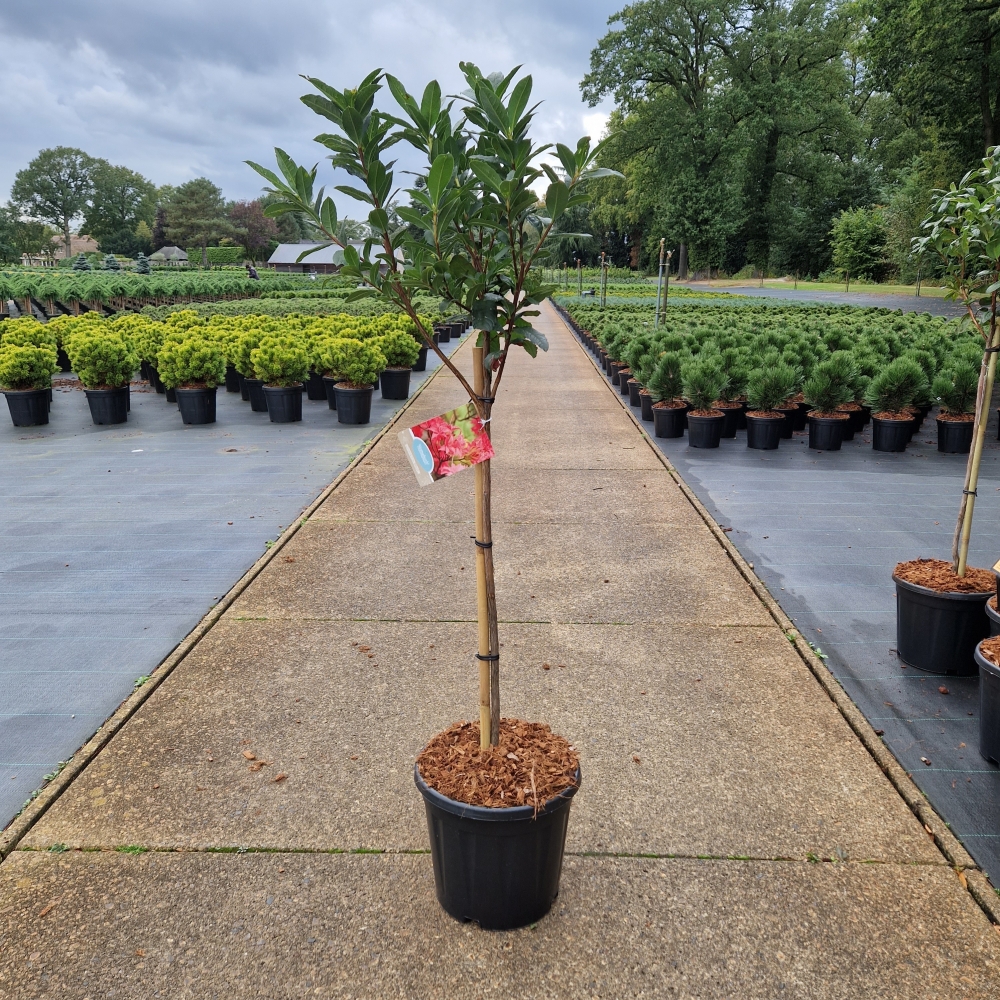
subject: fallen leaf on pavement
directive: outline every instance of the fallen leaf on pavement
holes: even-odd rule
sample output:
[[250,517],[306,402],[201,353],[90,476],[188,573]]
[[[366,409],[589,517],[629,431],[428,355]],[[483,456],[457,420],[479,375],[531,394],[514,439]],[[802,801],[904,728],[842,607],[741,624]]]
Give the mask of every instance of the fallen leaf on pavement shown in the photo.
[[54,900],[41,910],[38,914],[39,918],[44,917],[54,909],[58,902],[58,900]]
[[943,695],[949,695],[949,689],[944,685],[938,687],[939,692]]
[[636,764],[640,764],[641,760],[639,756],[637,755],[633,755],[632,759]]
[[288,776],[284,773],[280,773],[275,776],[275,778],[271,780],[276,783],[286,780]]
[[248,760],[252,761],[256,759],[255,754],[251,751],[245,749],[242,753],[244,757]]

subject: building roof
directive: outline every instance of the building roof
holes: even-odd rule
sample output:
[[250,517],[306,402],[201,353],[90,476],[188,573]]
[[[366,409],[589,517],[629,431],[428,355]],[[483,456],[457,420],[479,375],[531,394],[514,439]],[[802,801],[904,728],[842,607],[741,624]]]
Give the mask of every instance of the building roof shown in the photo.
[[149,259],[154,260],[188,260],[188,256],[185,251],[175,246],[164,246],[151,255]]
[[[303,243],[287,243],[279,244],[270,257],[267,263],[276,264],[293,264],[297,263],[310,264],[334,264],[333,254],[341,249],[334,244],[309,254],[301,262],[296,259],[311,246],[318,247],[323,247],[322,243],[301,242]],[[356,246],[361,247],[363,243],[357,243]]]

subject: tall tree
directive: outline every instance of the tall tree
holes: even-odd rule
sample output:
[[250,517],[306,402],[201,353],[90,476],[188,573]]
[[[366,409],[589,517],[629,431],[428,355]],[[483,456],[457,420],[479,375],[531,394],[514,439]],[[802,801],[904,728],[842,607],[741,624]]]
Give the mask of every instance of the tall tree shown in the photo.
[[59,146],[51,149],[42,150],[28,166],[17,173],[11,192],[11,201],[19,211],[35,219],[53,224],[61,230],[67,258],[71,251],[71,223],[80,216],[85,209],[92,190],[92,171],[96,161],[80,149]]
[[238,201],[229,208],[229,218],[235,228],[234,238],[244,249],[248,258],[258,260],[277,236],[278,228],[274,220],[264,215],[263,207],[259,199],[252,201]]
[[98,241],[101,251],[131,255],[138,251],[134,245],[138,239],[136,231],[140,221],[150,226],[155,216],[155,185],[142,175],[123,166],[114,166],[99,159],[91,172],[92,190],[89,202],[84,212],[84,227],[86,232]]
[[42,222],[22,219],[16,208],[9,204],[5,206],[0,205],[0,261],[7,263],[19,263],[23,253],[37,254],[44,250],[51,250],[52,242],[56,235],[51,227]]
[[196,246],[202,248],[202,263],[207,264],[206,248],[209,243],[225,236],[234,236],[235,228],[226,215],[226,204],[220,189],[207,178],[196,178],[176,188],[166,206],[167,223],[166,234],[171,243],[181,247]]

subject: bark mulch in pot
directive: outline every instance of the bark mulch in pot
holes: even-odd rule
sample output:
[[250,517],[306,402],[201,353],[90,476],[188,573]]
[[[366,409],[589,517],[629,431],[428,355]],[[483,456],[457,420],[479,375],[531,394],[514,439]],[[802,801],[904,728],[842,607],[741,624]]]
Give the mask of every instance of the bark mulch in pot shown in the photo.
[[979,648],[980,652],[984,658],[995,665],[1000,666],[1000,636],[995,636],[984,640],[980,643]]
[[419,772],[426,784],[448,798],[472,805],[499,808],[529,805],[541,810],[547,801],[576,784],[579,755],[566,739],[553,733],[548,725],[515,719],[500,719],[499,746],[480,749],[479,722],[458,722],[433,737],[417,758]]
[[955,575],[950,562],[932,559],[917,559],[896,564],[894,575],[909,583],[943,593],[984,593],[996,591],[997,579],[993,571],[969,566],[965,578]]

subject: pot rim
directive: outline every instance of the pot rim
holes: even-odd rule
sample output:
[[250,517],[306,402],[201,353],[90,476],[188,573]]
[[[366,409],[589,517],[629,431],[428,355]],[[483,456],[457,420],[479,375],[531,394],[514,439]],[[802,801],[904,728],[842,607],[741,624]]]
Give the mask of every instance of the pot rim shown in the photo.
[[191,386],[185,387],[177,386],[174,391],[184,393],[196,393],[215,392],[219,386]]
[[761,416],[755,411],[746,411],[746,419],[751,420],[758,421],[762,423],[780,423],[784,423],[786,419],[784,415],[776,416]]
[[353,393],[364,393],[368,392],[373,393],[374,389],[372,386],[352,387],[348,384],[338,380],[334,385],[335,389],[342,392]]
[[269,390],[276,391],[289,391],[287,392],[301,391],[301,389],[304,384],[303,382],[297,382],[287,386],[278,385],[264,384],[263,388],[265,392]]
[[982,640],[975,646],[974,657],[976,662],[981,672],[989,673],[1000,680],[1000,666],[998,666],[984,656],[980,651],[981,642],[987,640]]
[[0,388],[0,392],[4,395],[28,395],[34,393],[49,393],[51,386],[47,387],[28,389],[18,389]]
[[88,395],[92,394],[103,395],[126,392],[129,390],[129,383],[121,386],[108,388],[93,388],[93,389],[84,387],[84,391]]
[[418,764],[414,763],[414,782],[426,801],[448,813],[463,818],[496,822],[508,822],[526,820],[544,816],[554,812],[568,804],[579,788],[582,780],[580,766],[576,772],[576,784],[566,789],[546,802],[536,813],[534,807],[529,805],[497,808],[477,806],[451,799],[427,785],[420,773]]
[[970,592],[939,591],[909,582],[899,577],[893,572],[892,579],[897,586],[916,594],[952,600],[973,602],[978,601],[986,602],[996,594],[996,590],[985,592]]

